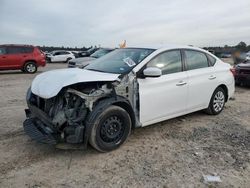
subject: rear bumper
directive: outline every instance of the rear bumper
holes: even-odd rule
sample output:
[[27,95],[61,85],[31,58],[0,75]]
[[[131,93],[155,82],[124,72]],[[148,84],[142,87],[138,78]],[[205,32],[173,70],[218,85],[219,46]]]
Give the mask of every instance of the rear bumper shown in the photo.
[[44,58],[42,59],[39,61],[38,60],[38,65],[43,67],[46,66],[46,59]]

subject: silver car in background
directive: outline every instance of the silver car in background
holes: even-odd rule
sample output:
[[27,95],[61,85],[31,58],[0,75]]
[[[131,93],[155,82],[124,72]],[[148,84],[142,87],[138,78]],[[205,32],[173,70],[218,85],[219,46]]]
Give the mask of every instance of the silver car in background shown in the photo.
[[86,66],[92,62],[90,61],[92,61],[105,55],[114,50],[113,48],[101,48],[88,57],[84,57],[73,59],[71,59],[68,63],[68,68],[74,68],[79,67],[77,68],[82,68]]

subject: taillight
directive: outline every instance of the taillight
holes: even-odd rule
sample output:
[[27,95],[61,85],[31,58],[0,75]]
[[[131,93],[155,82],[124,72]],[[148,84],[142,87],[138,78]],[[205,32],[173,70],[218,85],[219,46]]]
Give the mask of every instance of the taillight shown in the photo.
[[236,75],[236,71],[235,68],[230,68],[230,70],[234,77]]

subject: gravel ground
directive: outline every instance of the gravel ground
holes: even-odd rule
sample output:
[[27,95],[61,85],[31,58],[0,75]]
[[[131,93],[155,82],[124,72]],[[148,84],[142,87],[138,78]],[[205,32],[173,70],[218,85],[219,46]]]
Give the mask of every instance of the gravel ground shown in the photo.
[[[120,149],[107,153],[99,153],[90,147],[86,150],[60,150],[47,145],[39,144],[33,141],[24,134],[22,126],[25,116],[23,111],[26,106],[25,99],[25,93],[35,75],[24,74],[18,71],[0,72],[0,151],[0,187],[30,187],[34,188],[41,187],[249,187],[250,183],[250,88],[236,88],[235,99],[228,102],[223,112],[217,116],[208,116],[201,111],[133,131],[127,142]],[[203,182],[203,175],[219,175],[223,182],[207,184]],[[66,64],[48,64],[47,68],[40,69],[39,73],[47,70],[66,67]]]

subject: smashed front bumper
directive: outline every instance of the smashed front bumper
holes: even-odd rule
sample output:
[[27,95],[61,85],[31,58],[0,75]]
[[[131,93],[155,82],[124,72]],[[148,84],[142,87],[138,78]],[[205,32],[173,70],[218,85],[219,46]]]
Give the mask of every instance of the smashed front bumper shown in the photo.
[[40,120],[33,118],[27,118],[23,123],[24,130],[27,135],[34,140],[38,141],[36,142],[44,143],[48,144],[55,145],[59,142],[59,138],[57,135],[53,134],[53,132],[46,127],[44,125]]
[[56,145],[60,143],[75,144],[82,144],[85,149],[87,146],[87,137],[84,135],[85,131],[85,126],[81,125],[75,126],[68,126],[60,130],[53,121],[51,117],[36,103],[36,99],[41,100],[40,98],[32,94],[30,90],[29,90],[27,94],[27,99],[26,97],[28,107],[25,111],[27,119],[23,122],[23,127],[25,132],[29,137],[38,142],[43,143],[54,145]]

